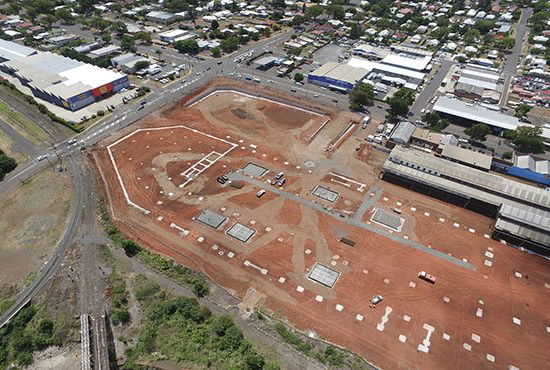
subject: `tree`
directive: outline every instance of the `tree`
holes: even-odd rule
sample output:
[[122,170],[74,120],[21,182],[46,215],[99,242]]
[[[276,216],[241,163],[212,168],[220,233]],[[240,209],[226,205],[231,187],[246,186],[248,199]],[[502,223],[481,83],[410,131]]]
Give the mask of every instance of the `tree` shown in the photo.
[[199,48],[198,44],[196,40],[181,40],[174,43],[174,47],[181,53],[192,54],[196,54],[199,52]]
[[193,282],[192,289],[195,294],[199,297],[203,297],[209,294],[209,287],[203,279],[198,279]]
[[214,47],[211,51],[212,56],[215,58],[219,58],[221,55],[222,54],[221,49],[218,45],[217,47]]
[[55,9],[54,14],[55,16],[64,23],[67,24],[72,23],[73,19],[73,18],[70,11],[66,8],[60,8],[56,10]]
[[17,167],[17,163],[14,158],[10,157],[6,155],[1,151],[0,152],[0,182],[5,176],[5,175],[12,171]]
[[299,73],[295,73],[294,78],[295,81],[297,82],[301,82],[304,78],[303,74]]
[[386,100],[388,102],[390,106],[390,110],[389,112],[391,116],[395,117],[399,116],[403,116],[403,117],[407,115],[409,111],[409,105],[405,100],[398,98],[392,97]]
[[108,43],[112,40],[110,39],[112,39],[110,34],[106,32],[104,32],[101,37],[103,42]]
[[332,5],[332,4],[327,7],[327,12],[332,15],[335,19],[342,20],[344,19],[345,15],[345,11],[343,7],[339,5]]
[[526,114],[533,108],[525,104],[521,104],[517,106],[515,110],[515,116],[518,117],[522,117],[526,115]]
[[130,319],[130,313],[126,310],[115,310],[112,315],[111,317],[114,325],[118,325],[120,323],[127,323]]
[[441,118],[437,112],[428,112],[422,117],[422,121],[425,122],[432,131],[439,132],[443,131],[449,124],[448,120],[444,119],[441,119]]
[[367,106],[372,105],[374,98],[374,90],[373,85],[361,82],[355,85],[352,91],[349,96],[351,106],[353,106],[355,110],[360,110]]
[[121,40],[121,45],[122,49],[129,51],[134,49],[135,45],[134,39],[130,36],[128,35],[124,35]]
[[231,36],[221,42],[220,46],[223,51],[227,53],[234,51],[238,49],[240,43],[240,39],[236,36]]
[[136,71],[138,71],[145,68],[149,67],[150,63],[149,61],[143,60],[135,63],[134,67]]
[[472,140],[477,141],[484,141],[486,140],[486,136],[490,134],[491,132],[491,128],[487,125],[482,123],[478,123],[469,128],[468,128],[464,131],[466,135],[468,135]]
[[353,39],[357,39],[361,37],[362,33],[362,29],[361,28],[358,24],[354,23],[351,27],[349,36]]
[[219,23],[218,21],[214,19],[211,23],[211,29],[213,30],[217,30],[219,27]]
[[140,40],[144,42],[145,43],[149,44],[152,42],[152,38],[150,33],[143,31],[139,31],[141,32],[137,32],[134,36],[134,40]]
[[516,147],[519,152],[526,153],[542,153],[545,151],[544,140],[540,135],[542,134],[542,129],[539,127],[521,126],[516,129],[505,132],[505,137],[510,140]]
[[324,9],[322,6],[318,5],[313,5],[307,9],[306,14],[308,17],[313,19],[319,16],[324,13]]
[[121,21],[116,21],[111,24],[111,30],[117,34],[119,36],[123,35],[123,34],[127,33],[127,27],[125,23]]
[[256,353],[250,353],[245,357],[246,368],[250,370],[260,370],[264,368],[265,362],[264,358],[260,355]]
[[515,45],[515,39],[511,37],[506,37],[502,39],[497,41],[496,44],[499,49],[504,50],[508,50],[512,49]]

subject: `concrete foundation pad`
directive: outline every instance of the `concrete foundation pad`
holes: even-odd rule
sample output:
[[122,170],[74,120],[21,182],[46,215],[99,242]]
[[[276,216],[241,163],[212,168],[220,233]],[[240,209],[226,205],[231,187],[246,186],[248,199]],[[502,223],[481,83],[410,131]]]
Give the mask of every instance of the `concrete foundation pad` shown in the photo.
[[466,343],[464,343],[463,346],[464,349],[468,351],[471,351],[471,347],[472,348],[470,344]]
[[343,310],[344,306],[340,304],[337,304],[335,307],[336,310],[341,312]]
[[305,289],[301,286],[297,286],[296,289],[298,292],[303,293]]
[[287,280],[283,277],[280,277],[278,280],[279,283],[283,283]]
[[356,320],[358,321],[362,321],[364,318],[362,315],[358,314],[356,316]]
[[400,334],[399,337],[399,341],[402,341],[400,342],[405,343],[407,338],[406,337],[405,335]]
[[491,362],[495,362],[495,356],[490,354],[487,354],[486,356],[487,360]]
[[444,332],[442,336],[444,340],[448,341],[452,338],[451,337],[449,334],[445,333]]
[[481,342],[481,336],[477,334],[473,333],[472,332],[471,338],[474,342],[479,343]]
[[513,323],[517,325],[521,325],[521,319],[519,319],[515,317],[512,318]]
[[323,302],[323,298],[324,299],[321,295],[317,295],[315,298],[316,301],[319,302]]
[[485,260],[484,263],[484,265],[488,267],[492,267],[492,263],[493,265],[492,261],[488,260]]
[[404,315],[403,317],[404,321],[410,322],[411,318],[409,315]]

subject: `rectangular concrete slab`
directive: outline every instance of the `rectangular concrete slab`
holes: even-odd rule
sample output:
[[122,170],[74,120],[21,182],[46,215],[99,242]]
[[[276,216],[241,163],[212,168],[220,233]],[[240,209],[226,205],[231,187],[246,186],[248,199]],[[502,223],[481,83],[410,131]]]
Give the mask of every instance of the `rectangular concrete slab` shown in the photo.
[[255,232],[255,230],[244,225],[239,223],[235,223],[227,232],[227,234],[243,242],[247,242],[253,235]]
[[332,288],[336,282],[340,274],[338,271],[329,268],[321,264],[317,263],[311,271],[308,278],[325,286]]
[[371,218],[371,221],[381,224],[393,230],[400,231],[404,223],[404,219],[398,216],[388,212],[382,209],[377,209]]
[[321,186],[317,186],[312,193],[314,195],[330,202],[334,202],[338,199],[339,195],[337,192],[330,190],[327,188]]
[[225,217],[207,209],[206,209],[198,215],[195,219],[196,220],[205,224],[215,229],[216,229],[222,225],[226,219],[226,217]]
[[246,175],[257,177],[261,177],[267,172],[267,168],[257,165],[253,163],[249,163],[242,168],[242,173]]

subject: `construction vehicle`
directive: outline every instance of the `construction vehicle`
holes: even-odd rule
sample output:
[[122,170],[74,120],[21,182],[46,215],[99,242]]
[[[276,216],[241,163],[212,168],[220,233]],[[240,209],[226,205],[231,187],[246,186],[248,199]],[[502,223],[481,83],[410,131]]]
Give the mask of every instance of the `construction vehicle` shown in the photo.
[[436,277],[432,275],[425,272],[426,271],[420,271],[418,275],[419,278],[428,282],[432,284],[435,284],[436,280]]

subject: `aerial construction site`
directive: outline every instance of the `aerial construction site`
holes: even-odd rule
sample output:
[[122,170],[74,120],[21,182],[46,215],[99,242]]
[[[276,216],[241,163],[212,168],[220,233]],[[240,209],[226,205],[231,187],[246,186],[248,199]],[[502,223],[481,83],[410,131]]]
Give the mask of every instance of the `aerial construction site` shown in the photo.
[[[104,140],[91,151],[91,158],[103,185],[113,219],[122,232],[140,244],[204,274],[242,301],[243,316],[261,308],[278,316],[307,335],[342,346],[381,368],[416,367],[438,369],[452,361],[456,368],[506,367],[526,369],[546,367],[550,335],[550,268],[546,260],[518,250],[490,238],[492,219],[381,180],[378,175],[388,154],[363,140],[365,129],[361,128],[361,116],[235,83],[214,84]],[[436,278],[435,282],[418,278],[421,270]]]

